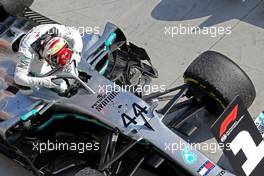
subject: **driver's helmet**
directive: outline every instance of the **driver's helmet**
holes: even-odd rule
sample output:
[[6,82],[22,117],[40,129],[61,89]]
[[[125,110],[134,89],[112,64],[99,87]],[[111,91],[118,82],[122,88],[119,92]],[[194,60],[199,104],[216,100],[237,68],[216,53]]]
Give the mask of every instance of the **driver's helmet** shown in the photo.
[[73,51],[68,48],[68,44],[66,40],[60,37],[53,37],[43,44],[43,50],[42,55],[47,62],[53,67],[63,67],[71,62],[72,52]]

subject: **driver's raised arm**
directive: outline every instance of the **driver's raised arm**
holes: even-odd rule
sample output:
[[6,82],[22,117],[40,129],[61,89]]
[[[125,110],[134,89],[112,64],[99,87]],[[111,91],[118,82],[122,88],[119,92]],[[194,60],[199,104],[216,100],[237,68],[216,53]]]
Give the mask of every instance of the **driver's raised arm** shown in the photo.
[[28,87],[41,86],[41,87],[54,88],[58,86],[52,82],[52,76],[48,77],[41,78],[29,76],[30,68],[30,66],[32,58],[21,54],[18,59],[19,59],[18,63],[17,64],[14,76],[14,81],[19,85]]
[[[81,36],[78,31],[72,28],[57,24],[46,24],[44,25],[40,25],[30,30],[22,40],[20,44],[19,51],[19,60],[16,69],[14,77],[15,82],[20,85],[30,87],[39,86],[49,88],[54,88],[60,92],[62,92],[68,87],[63,84],[58,85],[52,82],[52,77],[35,77],[30,75],[31,69],[35,64],[41,66],[46,62],[51,69],[55,68],[64,67],[68,65],[73,59],[76,64],[80,62],[81,53],[83,45]],[[46,59],[41,63],[36,60],[42,61],[42,59]]]

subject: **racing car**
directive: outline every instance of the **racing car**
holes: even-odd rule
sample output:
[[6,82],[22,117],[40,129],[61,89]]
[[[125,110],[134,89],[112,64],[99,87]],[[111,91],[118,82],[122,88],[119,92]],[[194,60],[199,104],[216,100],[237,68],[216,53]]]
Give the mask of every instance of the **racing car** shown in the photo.
[[[15,56],[18,51],[20,42],[29,30],[38,25],[56,22],[30,9],[31,1],[0,0],[1,10],[0,41],[1,53],[9,54],[0,60],[0,148],[1,152],[31,171],[36,175],[48,175],[63,176],[67,175],[108,176],[133,176],[140,169],[150,175],[205,176],[261,175],[263,146],[256,127],[247,111],[255,99],[256,93],[253,83],[244,71],[230,59],[216,51],[206,51],[196,58],[188,67],[183,75],[184,83],[176,87],[162,91],[149,94],[135,90],[126,90],[124,86],[144,86],[149,85],[151,80],[157,78],[158,74],[151,61],[145,49],[128,42],[122,30],[112,23],[107,23],[103,33],[99,35],[83,33],[83,40],[84,47],[81,62],[78,67],[79,76],[72,75],[67,69],[59,68],[47,73],[45,76],[54,76],[58,79],[73,80],[68,89],[62,95],[49,89],[38,87],[33,89],[16,85],[13,80],[16,61]],[[219,142],[232,144],[229,150],[224,151],[233,166],[233,170],[229,170],[215,163],[202,153],[191,146],[187,138],[200,128],[191,123],[205,114],[209,115],[215,122],[212,126],[212,132]],[[250,126],[251,140],[242,136]],[[239,151],[243,151],[247,159],[251,158],[250,164],[244,165],[245,159]],[[255,147],[257,152],[249,153],[248,143]],[[168,102],[162,107],[157,105],[164,100]],[[236,162],[239,156],[242,162]]]

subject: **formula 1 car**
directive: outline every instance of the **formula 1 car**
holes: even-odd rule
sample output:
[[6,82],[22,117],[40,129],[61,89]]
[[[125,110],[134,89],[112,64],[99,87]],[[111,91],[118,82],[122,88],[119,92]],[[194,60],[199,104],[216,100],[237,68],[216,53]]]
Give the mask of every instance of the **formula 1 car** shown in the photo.
[[[136,171],[141,169],[151,175],[186,176],[232,176],[236,174],[221,167],[200,152],[192,148],[184,138],[191,135],[199,128],[191,123],[196,118],[200,118],[206,111],[213,117],[221,114],[238,95],[245,109],[249,108],[256,96],[255,89],[250,79],[240,67],[224,55],[213,51],[206,51],[193,61],[184,73],[185,83],[177,87],[160,92],[149,94],[135,90],[128,91],[122,86],[147,86],[152,79],[158,76],[156,69],[152,65],[150,59],[145,50],[131,43],[127,43],[125,36],[120,28],[108,22],[102,35],[83,34],[84,49],[82,55],[82,62],[78,65],[79,77],[73,75],[66,69],[57,69],[44,75],[55,75],[56,79],[73,80],[65,94],[59,94],[51,90],[43,88],[33,88],[22,87],[14,83],[13,77],[16,61],[12,57],[0,60],[0,135],[1,139],[0,150],[9,157],[37,175],[59,175],[118,176],[135,175]],[[36,25],[56,22],[33,11],[22,1],[5,1],[1,0],[2,12],[0,30],[0,39],[1,53],[8,53],[15,57],[21,40],[26,33]],[[232,118],[237,111],[232,111],[231,115],[224,124],[223,135],[231,125],[236,119]],[[158,108],[158,102],[168,100],[167,104],[163,108]],[[239,170],[244,170],[241,163]],[[9,6],[17,9],[11,11]],[[180,148],[183,144],[185,148]],[[13,6],[9,5],[13,2]]]

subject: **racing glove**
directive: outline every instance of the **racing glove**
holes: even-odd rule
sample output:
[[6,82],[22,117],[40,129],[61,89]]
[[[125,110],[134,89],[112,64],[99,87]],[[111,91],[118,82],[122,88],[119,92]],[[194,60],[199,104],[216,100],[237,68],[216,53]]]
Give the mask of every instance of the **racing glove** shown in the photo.
[[65,93],[66,89],[67,91],[68,86],[66,82],[64,80],[61,79],[57,80],[51,81],[57,86],[52,89],[55,89],[55,91],[62,94]]
[[51,80],[57,77],[55,76],[47,76],[49,77],[37,78],[39,82],[39,84],[40,86],[48,88],[53,89],[59,93],[64,93],[67,89],[68,86],[67,85],[65,81],[61,80]]

